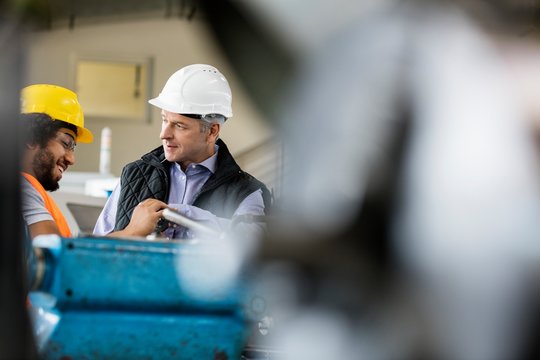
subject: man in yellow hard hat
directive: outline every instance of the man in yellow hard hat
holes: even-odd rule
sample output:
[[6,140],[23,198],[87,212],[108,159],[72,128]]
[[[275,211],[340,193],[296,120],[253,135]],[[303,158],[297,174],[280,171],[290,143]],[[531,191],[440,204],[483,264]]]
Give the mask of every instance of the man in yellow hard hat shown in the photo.
[[24,148],[21,161],[22,177],[22,205],[23,217],[28,227],[31,237],[44,234],[56,234],[67,238],[72,235],[66,220],[48,192],[58,190],[59,182],[67,168],[75,163],[75,157],[74,152],[77,142],[88,143],[93,141],[93,134],[84,127],[84,118],[82,109],[74,92],[63,87],[46,84],[38,84],[25,87],[21,93],[21,118],[19,122],[22,132]]

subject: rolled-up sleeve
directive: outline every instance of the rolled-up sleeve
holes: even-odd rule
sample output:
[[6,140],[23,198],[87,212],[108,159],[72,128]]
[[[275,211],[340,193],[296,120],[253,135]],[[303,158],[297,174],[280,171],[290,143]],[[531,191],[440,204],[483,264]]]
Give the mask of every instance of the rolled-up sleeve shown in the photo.
[[119,196],[121,188],[121,184],[118,184],[113,191],[107,201],[97,221],[93,231],[94,235],[102,236],[106,235],[110,233],[114,230],[115,226],[116,215]]

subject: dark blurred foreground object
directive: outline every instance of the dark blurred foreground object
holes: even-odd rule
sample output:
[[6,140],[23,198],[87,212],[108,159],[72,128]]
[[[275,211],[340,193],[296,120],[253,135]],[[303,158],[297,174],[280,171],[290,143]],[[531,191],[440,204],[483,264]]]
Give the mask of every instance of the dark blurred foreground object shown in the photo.
[[274,120],[277,115],[277,109],[275,105],[281,101],[284,94],[280,92],[287,87],[294,70],[295,58],[290,50],[271,33],[262,27],[257,17],[253,16],[241,1],[236,2],[213,0],[203,0],[198,2],[218,43],[229,60],[235,72],[256,104],[267,116],[268,120]]
[[[517,19],[535,20],[534,14],[515,10],[508,19],[501,15],[511,2],[499,1],[477,6],[468,2],[428,1],[382,1],[356,18],[315,39],[311,48],[298,52],[292,61],[259,62],[259,58],[288,59],[287,51],[275,54],[288,39],[275,39],[261,27],[285,28],[291,38],[303,32],[302,24],[323,27],[344,11],[336,4],[334,13],[324,12],[322,2],[297,1],[287,7],[289,11],[257,23],[247,1],[205,1],[211,26],[230,61],[254,94],[253,98],[274,123],[281,123],[287,165],[281,213],[289,222],[273,227],[259,257],[261,268],[270,267],[259,283],[261,292],[275,313],[274,343],[301,359],[354,358],[387,359],[517,359],[533,357],[538,347],[530,342],[533,318],[537,318],[540,256],[538,217],[540,213],[538,156],[507,77],[507,73],[490,35],[481,26],[498,31],[515,31]],[[284,82],[265,82],[250,72],[260,64],[283,77]],[[315,14],[310,24],[303,17]],[[260,97],[270,89],[274,96]]]
[[22,220],[20,216],[19,185],[19,145],[16,131],[19,112],[19,95],[22,82],[22,66],[24,57],[22,28],[20,19],[5,2],[0,2],[0,76],[0,122],[3,129],[0,133],[0,156],[2,157],[3,173],[0,177],[0,226],[2,237],[0,244],[0,278],[1,295],[0,304],[0,316],[2,323],[0,330],[0,359],[32,359],[37,358],[36,351],[29,318],[26,308],[26,266],[24,250],[25,240]]

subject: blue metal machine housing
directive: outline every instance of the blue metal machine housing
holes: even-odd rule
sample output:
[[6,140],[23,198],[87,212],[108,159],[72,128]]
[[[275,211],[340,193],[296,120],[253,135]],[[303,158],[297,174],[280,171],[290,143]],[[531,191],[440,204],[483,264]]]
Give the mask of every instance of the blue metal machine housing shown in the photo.
[[[195,297],[177,275],[177,266],[185,254],[192,260],[206,256],[209,248],[190,242],[134,240],[105,238],[60,238],[55,235],[35,239],[33,245],[37,255],[34,268],[39,286],[30,296],[35,328],[41,352],[46,359],[239,359],[249,332],[242,303],[243,293],[239,282],[232,286],[207,289],[205,298]],[[197,282],[197,274],[190,274],[193,280]]]

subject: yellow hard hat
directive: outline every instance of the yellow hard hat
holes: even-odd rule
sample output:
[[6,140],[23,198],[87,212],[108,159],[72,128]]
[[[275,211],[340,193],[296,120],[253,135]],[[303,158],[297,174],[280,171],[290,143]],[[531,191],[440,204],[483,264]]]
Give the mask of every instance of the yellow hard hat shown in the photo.
[[54,119],[63,121],[74,125],[78,128],[76,141],[83,143],[89,143],[93,141],[93,135],[89,130],[84,127],[84,117],[82,109],[74,92],[65,88],[59,86],[46,84],[35,84],[23,88],[21,92],[21,113],[45,113]]

